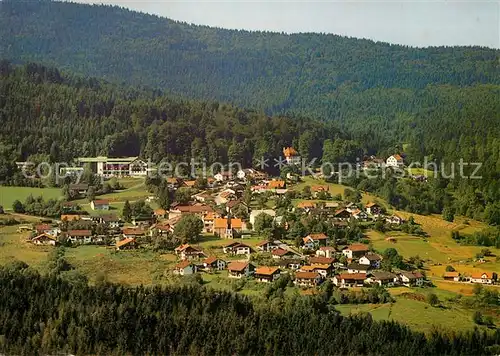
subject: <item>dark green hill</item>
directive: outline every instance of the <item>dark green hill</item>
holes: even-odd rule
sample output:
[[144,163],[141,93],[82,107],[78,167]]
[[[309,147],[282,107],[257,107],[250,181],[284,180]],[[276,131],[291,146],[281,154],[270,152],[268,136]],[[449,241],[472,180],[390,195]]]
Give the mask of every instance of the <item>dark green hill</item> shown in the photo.
[[460,87],[487,83],[500,84],[500,75],[498,69],[498,50],[474,47],[445,47],[421,49],[325,34],[286,34],[229,30],[190,25],[116,7],[87,5],[47,1],[26,1],[8,0],[0,3],[0,49],[3,57],[16,61],[34,61],[47,63],[76,72],[131,84],[147,85],[195,98],[233,102],[240,105],[265,109],[269,112],[294,111],[322,117],[345,119],[350,116],[344,105],[369,89],[378,88],[384,89],[380,96],[390,95],[396,99],[387,107],[385,100],[378,104],[378,100],[371,104],[377,114],[398,111],[399,107],[413,109],[415,104],[394,95],[392,88],[405,88],[409,96],[430,84],[437,85],[448,84]]

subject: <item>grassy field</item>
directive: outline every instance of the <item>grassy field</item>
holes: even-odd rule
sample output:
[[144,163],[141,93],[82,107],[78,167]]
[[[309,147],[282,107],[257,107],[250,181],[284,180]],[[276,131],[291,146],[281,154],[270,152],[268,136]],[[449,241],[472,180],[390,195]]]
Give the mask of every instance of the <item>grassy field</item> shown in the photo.
[[43,196],[45,200],[52,199],[59,199],[61,196],[61,190],[58,188],[42,188],[20,187],[0,186],[0,203],[4,208],[6,210],[11,210],[13,202],[17,200],[24,202],[29,195],[38,196]]
[[[345,189],[354,189],[344,185],[326,182],[320,179],[316,179],[312,177],[302,177],[303,181],[296,185],[292,186],[292,190],[298,191],[302,191],[306,186],[323,185],[327,185],[329,188],[329,193],[333,196],[340,194],[344,199],[344,193]],[[362,195],[362,203],[366,204],[367,203],[376,201],[384,205],[385,205],[383,201],[372,194],[364,192]]]
[[0,228],[0,265],[7,264],[16,260],[22,261],[35,268],[43,268],[47,260],[47,256],[54,247],[39,246],[35,246],[27,242],[25,238],[29,237],[29,233],[17,233],[17,226],[9,226]]
[[433,307],[424,301],[409,299],[403,296],[396,296],[396,303],[376,304],[344,305],[336,305],[335,308],[345,315],[354,314],[361,312],[368,312],[373,316],[374,320],[394,320],[405,324],[416,330],[427,332],[431,331],[436,328],[458,331],[462,331],[471,330],[475,325],[472,320],[473,311],[461,308],[455,305],[446,305],[442,307]]
[[149,285],[154,283],[156,277],[164,273],[168,266],[172,264],[173,260],[170,255],[163,255],[155,253],[149,250],[140,250],[121,251],[117,252],[112,248],[102,246],[92,246],[88,245],[75,248],[66,248],[66,257],[71,264],[78,270],[89,277],[89,281],[93,282],[98,278],[103,277],[110,282],[119,283],[127,285]]
[[422,175],[428,177],[430,177],[434,175],[434,173],[433,171],[422,168],[408,168],[407,170],[410,175]]

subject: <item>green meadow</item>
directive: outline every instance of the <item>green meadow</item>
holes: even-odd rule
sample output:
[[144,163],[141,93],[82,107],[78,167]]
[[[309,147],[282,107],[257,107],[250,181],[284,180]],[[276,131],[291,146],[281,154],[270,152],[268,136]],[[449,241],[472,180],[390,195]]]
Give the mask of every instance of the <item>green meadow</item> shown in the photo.
[[61,189],[57,188],[42,188],[22,187],[0,186],[0,203],[4,208],[6,210],[11,210],[13,202],[17,200],[24,202],[29,195],[38,196],[43,196],[44,200],[53,199],[58,199],[62,197]]

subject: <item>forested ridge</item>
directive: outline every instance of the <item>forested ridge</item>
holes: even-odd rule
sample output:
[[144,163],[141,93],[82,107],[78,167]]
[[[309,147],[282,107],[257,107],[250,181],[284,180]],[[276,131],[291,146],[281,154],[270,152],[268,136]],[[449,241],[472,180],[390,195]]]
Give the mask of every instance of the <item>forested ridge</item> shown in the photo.
[[[21,185],[38,183],[33,181],[24,182],[14,162],[26,160],[37,162],[71,162],[75,157],[103,155],[116,156],[137,156],[154,161],[187,162],[192,158],[199,162],[214,163],[240,162],[243,167],[250,167],[259,159],[267,157],[271,166],[274,158],[281,156],[283,147],[293,145],[306,160],[316,158],[316,164],[348,162],[355,163],[364,155],[373,154],[383,157],[405,151],[407,162],[423,161],[425,157],[443,167],[448,176],[451,172],[451,163],[455,163],[455,174],[459,175],[458,160],[483,163],[479,174],[483,179],[438,179],[425,184],[392,178],[367,180],[355,177],[344,182],[361,190],[375,192],[397,208],[421,214],[439,213],[446,207],[456,213],[500,225],[500,115],[499,86],[486,85],[457,89],[450,86],[430,87],[419,96],[411,99],[419,101],[422,110],[419,117],[400,112],[392,122],[383,118],[366,118],[350,125],[342,125],[333,120],[321,120],[298,115],[269,116],[260,110],[245,109],[215,101],[207,102],[179,98],[154,90],[116,85],[105,81],[61,72],[57,69],[32,63],[22,66],[15,66],[6,61],[0,61],[0,140],[0,183]],[[475,167],[468,166],[463,170],[466,175],[471,174]]]
[[267,304],[256,304],[246,297],[228,292],[216,291],[197,286],[133,288],[103,283],[91,287],[82,282],[69,283],[56,275],[42,276],[22,263],[15,264],[0,268],[0,352],[25,355],[62,353],[119,355],[132,354],[216,355],[240,354],[271,355],[279,354],[356,355],[484,355],[498,352],[500,333],[475,330],[465,334],[444,334],[437,331],[426,336],[398,323],[386,321],[374,322],[369,315],[343,317],[319,297],[286,298],[280,295]]
[[[421,49],[325,34],[304,33],[291,35],[279,33],[241,31],[190,25],[160,17],[109,6],[93,6],[63,2],[4,0],[0,5],[0,46],[3,57],[18,62],[35,61],[53,65],[79,73],[135,85],[145,85],[194,98],[232,102],[242,106],[263,109],[268,113],[294,112],[324,118],[350,122],[364,116],[380,115],[388,119],[402,111],[412,111],[420,106],[418,96],[428,85],[473,86],[481,84],[500,84],[500,75],[498,67],[499,50],[477,47],[437,47]],[[360,110],[352,111],[354,106],[360,106]],[[368,101],[369,105],[359,105]]]

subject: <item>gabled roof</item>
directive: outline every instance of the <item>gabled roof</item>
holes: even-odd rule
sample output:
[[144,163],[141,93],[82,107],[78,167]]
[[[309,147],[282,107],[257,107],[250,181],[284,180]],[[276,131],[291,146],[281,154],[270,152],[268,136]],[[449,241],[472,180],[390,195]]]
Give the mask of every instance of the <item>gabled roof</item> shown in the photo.
[[[217,229],[223,229],[228,227],[228,219],[226,218],[215,218],[214,221],[214,228]],[[241,229],[243,225],[243,221],[241,219],[235,218],[231,218],[230,221],[230,228],[237,229]]]
[[350,212],[343,208],[338,210],[337,210],[334,215],[334,216],[338,216],[342,214],[345,214],[350,215]]
[[228,270],[231,271],[240,272],[244,270],[248,267],[249,263],[247,262],[233,262],[228,265]]
[[382,257],[380,255],[373,253],[368,253],[363,256],[363,257],[367,258],[370,261],[378,261],[382,260]]
[[481,279],[483,278],[483,274],[487,279],[492,279],[493,277],[493,273],[487,272],[482,272],[478,273],[474,273],[470,276],[474,279]]
[[310,234],[306,237],[309,237],[313,239],[314,240],[324,240],[329,238],[323,233],[313,233],[315,234]]
[[366,274],[362,273],[343,273],[338,276],[338,278],[346,280],[365,280],[366,278]]
[[298,152],[292,147],[285,147],[284,149],[283,147],[283,152],[284,156],[288,158],[288,157],[297,156],[298,156]]
[[126,235],[131,235],[140,236],[145,234],[145,230],[137,228],[123,228],[122,231],[123,234]]
[[276,248],[278,249],[275,249],[271,252],[272,254],[273,255],[281,257],[287,255],[291,254],[299,256],[298,255],[296,252],[290,250],[286,250],[281,248]]
[[107,200],[102,199],[100,200],[94,200],[91,202],[95,205],[109,205],[109,201]]
[[380,271],[373,271],[375,272],[371,272],[370,275],[373,276],[374,279],[379,280],[394,280],[396,277],[396,275],[390,272]]
[[182,261],[175,266],[176,269],[183,269],[193,264],[188,260],[183,260],[185,261]]
[[176,250],[174,251],[178,252],[186,251],[188,250],[201,252],[201,250],[197,248],[192,246],[189,244],[183,244],[174,249]]
[[270,276],[280,271],[278,267],[274,267],[262,266],[263,267],[258,267],[255,272],[257,274],[262,275],[266,275]]
[[177,205],[176,207],[171,210],[176,210],[181,212],[182,213],[202,213],[213,212],[213,210],[210,206],[206,205]]
[[378,206],[379,208],[380,205],[376,203],[372,202],[369,203],[365,205],[366,208],[370,208],[376,206]]
[[263,240],[265,241],[262,241],[255,245],[259,247],[264,246],[268,244],[273,244],[273,242],[267,240]]
[[402,271],[401,274],[402,275],[406,277],[411,280],[421,278],[423,278],[423,275],[418,271],[410,272],[406,271]]
[[319,273],[315,272],[296,272],[295,274],[295,278],[298,279],[315,279],[320,277]]
[[203,262],[207,264],[212,264],[219,260],[220,260],[220,259],[214,256],[209,256],[211,257],[207,257]]
[[43,233],[37,236],[32,238],[32,242],[34,240],[39,240],[43,238],[47,238],[51,240],[56,241],[56,238],[51,235],[46,233]]
[[318,249],[321,251],[335,251],[335,248],[331,246],[322,246]]
[[450,272],[448,271],[444,273],[444,277],[451,277],[449,278],[454,277],[452,278],[458,277],[460,276],[459,272]]
[[347,266],[348,269],[357,270],[361,270],[366,271],[370,269],[370,267],[369,265],[365,265],[357,263],[352,263]]
[[116,245],[118,247],[120,247],[126,245],[130,243],[135,242],[135,239],[133,238],[127,238],[117,242]]
[[357,252],[368,251],[369,251],[369,246],[364,244],[352,244],[344,248],[344,250],[349,250]]
[[308,208],[312,208],[316,207],[316,202],[312,201],[302,201],[297,204],[297,208],[301,208],[304,209]]
[[326,264],[330,265],[335,262],[335,258],[321,257],[311,257],[309,260],[310,264]]

